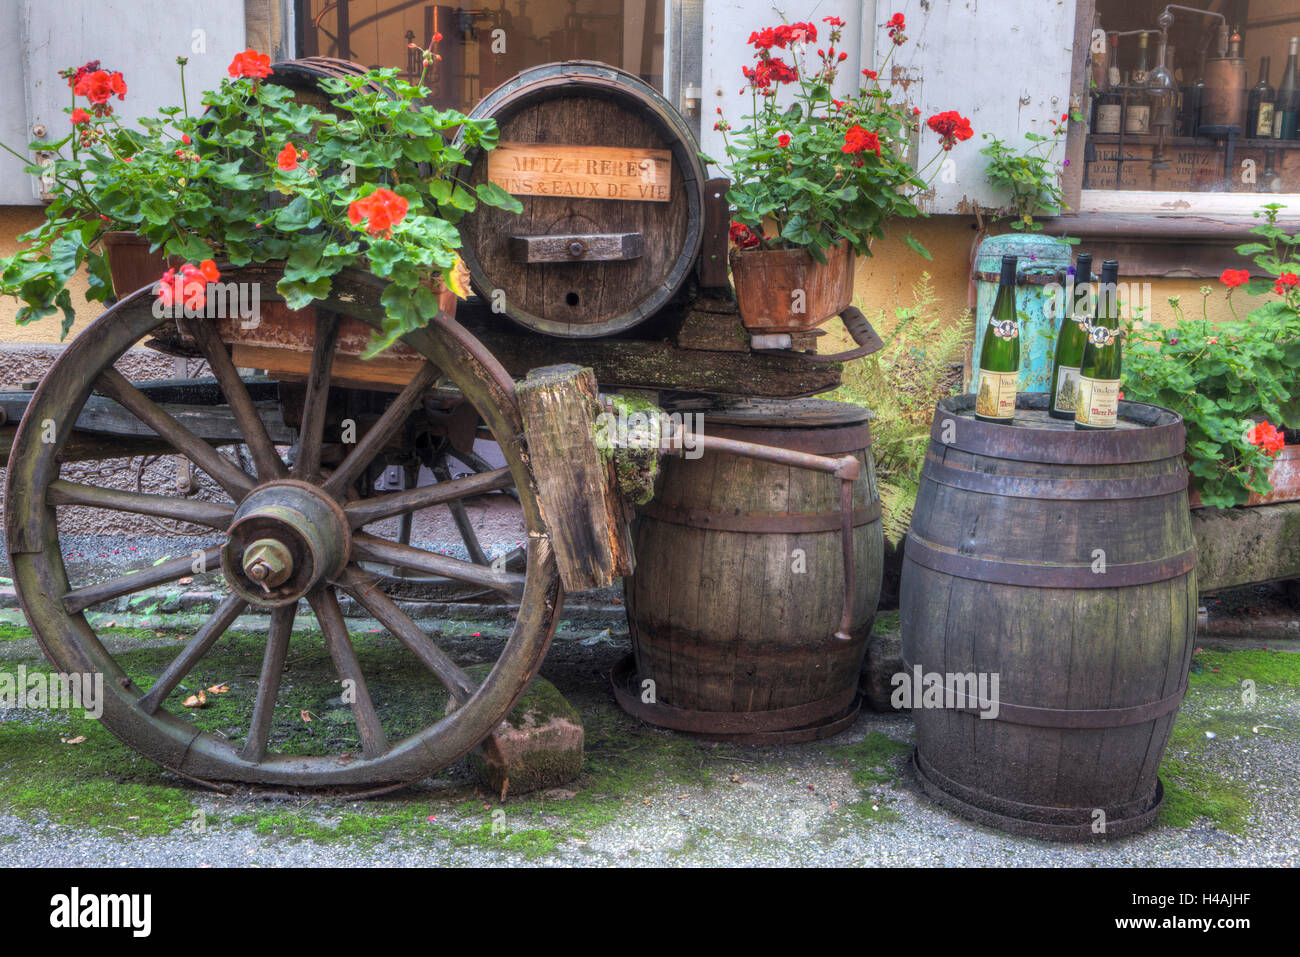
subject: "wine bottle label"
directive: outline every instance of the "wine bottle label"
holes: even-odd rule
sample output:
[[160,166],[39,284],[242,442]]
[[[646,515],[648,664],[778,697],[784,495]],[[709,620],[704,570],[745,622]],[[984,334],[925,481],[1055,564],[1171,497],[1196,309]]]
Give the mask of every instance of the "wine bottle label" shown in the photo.
[[1011,421],[1014,417],[1019,374],[1015,372],[994,372],[980,369],[980,384],[976,406],[976,414],[982,417]]
[[1057,411],[1066,412],[1075,412],[1079,395],[1080,369],[1076,367],[1062,366],[1059,371],[1055,392],[1054,406]]
[[1285,112],[1275,110],[1272,119],[1272,137],[1276,139],[1282,138]]
[[1107,78],[1109,85],[1113,88],[1121,85],[1122,81],[1121,70],[1117,67],[1110,67],[1107,72]]
[[1270,103],[1260,103],[1258,118],[1255,134],[1258,137],[1262,137],[1266,138],[1272,135],[1274,123],[1274,105]]
[[1097,428],[1114,428],[1117,422],[1120,381],[1114,380],[1094,379],[1080,376],[1078,380],[1079,388],[1075,411],[1077,423]]
[[1120,104],[1106,104],[1098,107],[1096,130],[1098,134],[1119,134],[1121,129],[1122,108]]
[[1149,106],[1143,105],[1129,105],[1125,123],[1125,132],[1132,134],[1146,134],[1149,130]]
[[1138,86],[1146,84],[1149,75],[1148,71],[1134,70],[1132,74],[1132,81],[1133,85]]

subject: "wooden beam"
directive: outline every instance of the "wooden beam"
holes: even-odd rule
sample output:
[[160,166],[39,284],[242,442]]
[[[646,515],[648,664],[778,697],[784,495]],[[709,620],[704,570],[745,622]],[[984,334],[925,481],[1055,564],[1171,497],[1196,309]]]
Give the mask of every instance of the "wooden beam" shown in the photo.
[[578,591],[607,586],[633,570],[632,542],[622,500],[615,483],[613,456],[602,456],[596,445],[597,417],[600,413],[596,377],[591,369],[569,364],[535,369],[516,388],[532,472],[538,488],[539,500],[565,591]]

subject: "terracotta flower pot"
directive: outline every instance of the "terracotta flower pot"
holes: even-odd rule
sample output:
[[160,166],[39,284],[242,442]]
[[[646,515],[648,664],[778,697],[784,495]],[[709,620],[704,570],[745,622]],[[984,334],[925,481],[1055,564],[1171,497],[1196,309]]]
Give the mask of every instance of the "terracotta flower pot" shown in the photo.
[[[150,252],[150,241],[133,232],[111,231],[103,234],[102,240],[110,271],[115,297],[121,299],[145,286],[157,283],[168,267],[167,259],[161,251]],[[179,265],[181,261],[179,257],[172,256],[171,265]]]
[[826,251],[827,264],[818,263],[805,249],[785,250],[748,249],[732,251],[730,259],[741,319],[747,330],[758,333],[797,333],[812,329],[846,309],[852,303],[854,272],[854,252],[846,241]]
[[[1266,495],[1251,493],[1245,507],[1300,500],[1300,446],[1285,446],[1275,457],[1268,476],[1274,490]],[[1189,497],[1192,508],[1204,507],[1197,492],[1192,490]]]

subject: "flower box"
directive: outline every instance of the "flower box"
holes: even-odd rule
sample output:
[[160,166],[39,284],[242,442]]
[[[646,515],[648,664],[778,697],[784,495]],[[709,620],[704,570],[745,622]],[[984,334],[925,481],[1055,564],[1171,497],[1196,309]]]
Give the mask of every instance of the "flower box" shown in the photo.
[[[1244,507],[1273,504],[1300,500],[1300,446],[1287,446],[1276,454],[1269,476],[1273,491],[1265,495],[1252,492]],[[1193,488],[1189,497],[1192,509],[1204,507],[1197,492]]]

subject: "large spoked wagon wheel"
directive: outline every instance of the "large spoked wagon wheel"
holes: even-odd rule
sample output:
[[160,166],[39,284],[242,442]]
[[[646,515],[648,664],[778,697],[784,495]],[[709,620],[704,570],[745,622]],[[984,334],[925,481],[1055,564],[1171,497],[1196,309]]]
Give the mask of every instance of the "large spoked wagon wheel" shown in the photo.
[[[474,338],[441,314],[403,340],[425,358],[412,362],[413,377],[369,428],[327,465],[321,451],[340,314],[378,324],[380,280],[351,271],[335,278],[335,295],[319,311],[298,448],[291,468],[277,455],[213,320],[182,320],[211,365],[253,461],[253,475],[237,466],[134,388],[112,365],[126,350],[168,320],[154,318],[147,288],[119,301],[70,344],[39,387],[15,436],[5,493],[8,546],[18,597],[46,655],[59,671],[104,674],[104,722],[123,741],[166,768],[196,780],[296,786],[366,787],[417,780],[461,757],[497,725],[526,689],[550,643],[563,595],[526,460],[512,380]],[[102,641],[86,617],[90,606],[193,574],[191,556],[130,570],[106,581],[72,585],[62,558],[58,514],[61,506],[83,506],[178,520],[211,528],[217,538],[203,558],[223,573],[230,593],[153,681],[119,661],[121,642]],[[204,502],[118,489],[104,489],[61,479],[59,454],[93,389],[127,409],[222,487],[230,502]],[[450,384],[472,405],[505,457],[506,467],[421,488],[357,498],[357,482],[435,385],[444,393]],[[384,592],[383,582],[360,567],[363,561],[407,568],[491,588],[517,604],[516,620],[493,667],[481,681],[470,676]],[[365,526],[496,489],[518,494],[527,540],[525,571],[495,569],[378,537]],[[300,599],[311,606],[336,676],[353,693],[338,712],[355,724],[354,746],[332,753],[296,752],[271,733],[274,716]],[[257,670],[256,693],[242,729],[205,730],[182,705],[183,684],[242,613],[270,614],[264,647],[249,655]],[[373,696],[339,604],[339,592],[349,595],[424,667],[446,691],[441,705],[412,731],[409,713],[394,725],[380,696]],[[254,270],[228,278],[266,278]]]

